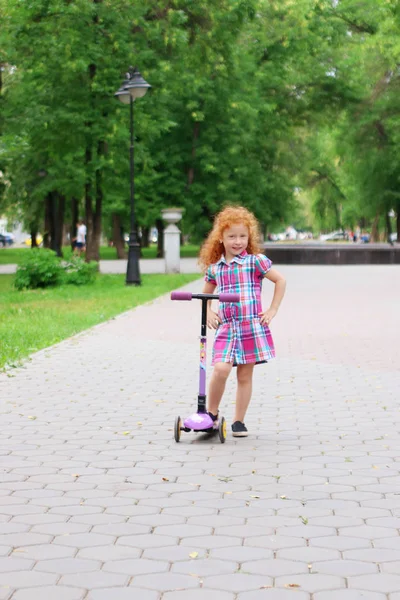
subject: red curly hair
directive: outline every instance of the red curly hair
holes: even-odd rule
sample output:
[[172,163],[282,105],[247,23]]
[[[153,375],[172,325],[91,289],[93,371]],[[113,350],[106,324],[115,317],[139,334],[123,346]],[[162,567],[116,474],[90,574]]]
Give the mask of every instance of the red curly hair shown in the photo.
[[215,218],[213,228],[206,239],[201,248],[199,256],[199,264],[204,271],[212,264],[217,262],[224,253],[224,245],[220,241],[225,230],[236,224],[242,224],[247,227],[249,234],[248,246],[246,250],[250,254],[256,254],[261,251],[260,244],[260,239],[259,224],[253,213],[241,206],[226,206]]

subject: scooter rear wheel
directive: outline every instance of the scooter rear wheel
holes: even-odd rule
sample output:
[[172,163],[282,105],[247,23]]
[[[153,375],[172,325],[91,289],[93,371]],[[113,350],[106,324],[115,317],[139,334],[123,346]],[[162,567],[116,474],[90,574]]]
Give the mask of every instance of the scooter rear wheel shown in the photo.
[[221,417],[218,429],[219,438],[221,443],[225,443],[226,439],[226,431],[227,433],[226,421],[224,417]]
[[174,431],[174,437],[176,442],[180,442],[181,432],[181,428],[182,424],[180,416],[177,416],[175,420]]

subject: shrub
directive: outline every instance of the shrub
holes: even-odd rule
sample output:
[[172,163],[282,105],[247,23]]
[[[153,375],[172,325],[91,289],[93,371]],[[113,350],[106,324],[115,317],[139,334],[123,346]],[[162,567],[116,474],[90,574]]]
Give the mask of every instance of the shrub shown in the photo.
[[15,287],[19,290],[41,288],[57,285],[62,279],[63,268],[60,259],[53,250],[38,248],[34,248],[22,258],[18,266],[14,283]]
[[64,265],[63,283],[77,285],[83,285],[93,283],[96,277],[98,270],[98,263],[94,262],[87,263],[80,257],[76,256],[72,256]]

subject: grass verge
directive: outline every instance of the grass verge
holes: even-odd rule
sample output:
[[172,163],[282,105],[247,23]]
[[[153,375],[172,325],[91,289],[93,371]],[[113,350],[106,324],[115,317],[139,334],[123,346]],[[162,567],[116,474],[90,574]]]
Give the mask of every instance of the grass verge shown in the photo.
[[[11,264],[19,264],[23,255],[28,253],[32,250],[29,248],[0,248],[0,265]],[[198,245],[189,245],[182,246],[180,254],[182,258],[189,258],[198,256],[200,248]],[[114,247],[102,246],[100,249],[100,260],[117,260],[116,250]],[[157,249],[156,245],[152,245],[147,248],[142,248],[142,259],[152,259],[156,258]],[[68,258],[71,254],[71,246],[66,246],[63,248],[64,258]]]
[[21,360],[36,351],[49,346],[134,307],[142,304],[194,280],[199,278],[198,274],[174,274],[170,275],[142,275],[142,286],[125,286],[125,275],[99,275],[95,283],[84,286],[69,285],[39,290],[16,291],[13,287],[14,275],[0,275],[0,369],[18,366]]

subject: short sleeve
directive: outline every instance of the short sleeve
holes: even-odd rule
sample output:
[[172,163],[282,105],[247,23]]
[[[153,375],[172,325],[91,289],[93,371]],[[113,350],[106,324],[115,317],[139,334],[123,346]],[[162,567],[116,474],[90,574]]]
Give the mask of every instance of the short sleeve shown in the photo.
[[210,265],[207,270],[205,276],[205,281],[210,283],[216,286],[217,285],[216,278],[216,265]]
[[263,278],[268,272],[271,268],[272,266],[272,262],[269,258],[262,254],[258,254],[256,255],[255,256],[255,264],[256,270],[260,277],[261,278]]

